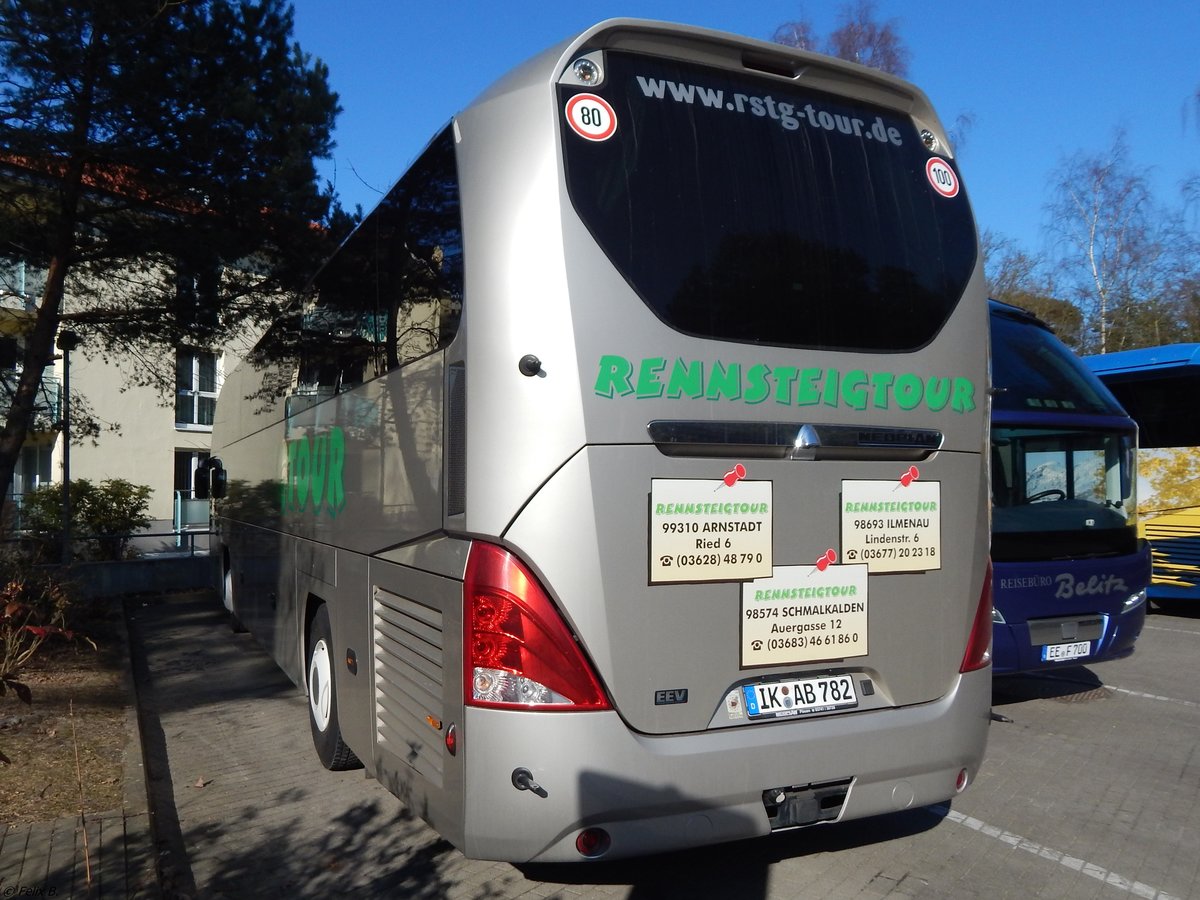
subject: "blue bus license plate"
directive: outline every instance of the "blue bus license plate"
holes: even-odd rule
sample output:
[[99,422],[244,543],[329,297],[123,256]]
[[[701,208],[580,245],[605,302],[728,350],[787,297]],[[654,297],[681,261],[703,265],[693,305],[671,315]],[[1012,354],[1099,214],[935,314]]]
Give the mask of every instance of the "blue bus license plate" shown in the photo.
[[849,676],[841,675],[756,684],[743,686],[747,715],[752,719],[796,716],[848,708],[857,706],[857,698],[853,681]]

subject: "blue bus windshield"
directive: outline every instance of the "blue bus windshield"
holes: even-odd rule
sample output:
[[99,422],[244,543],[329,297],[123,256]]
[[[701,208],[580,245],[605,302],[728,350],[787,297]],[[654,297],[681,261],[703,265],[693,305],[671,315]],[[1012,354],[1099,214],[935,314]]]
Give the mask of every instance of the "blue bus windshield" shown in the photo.
[[1050,331],[1030,316],[993,303],[991,321],[994,352],[992,360],[995,410],[1008,412],[1036,410],[1102,414],[1126,417],[1124,410],[1102,382]]

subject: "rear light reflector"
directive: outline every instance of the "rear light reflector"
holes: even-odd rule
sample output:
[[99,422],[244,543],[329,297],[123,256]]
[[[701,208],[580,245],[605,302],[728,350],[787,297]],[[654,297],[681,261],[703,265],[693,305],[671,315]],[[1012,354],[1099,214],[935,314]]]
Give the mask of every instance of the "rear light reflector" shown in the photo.
[[611,708],[595,672],[544,589],[514,555],[497,546],[477,541],[470,550],[464,582],[464,692],[467,705],[498,708],[557,710],[605,710]]
[[992,564],[989,557],[983,586],[975,616],[960,669],[961,674],[985,668],[991,661],[991,644],[993,619],[992,612],[993,573]]
[[576,840],[576,847],[581,856],[591,859],[597,858],[605,854],[611,846],[611,837],[603,828],[592,827],[580,832]]

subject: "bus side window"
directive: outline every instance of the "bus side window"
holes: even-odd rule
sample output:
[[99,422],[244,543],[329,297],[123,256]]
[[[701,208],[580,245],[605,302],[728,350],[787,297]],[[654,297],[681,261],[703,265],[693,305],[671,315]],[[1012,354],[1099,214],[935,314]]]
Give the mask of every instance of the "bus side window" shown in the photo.
[[389,195],[385,205],[396,211],[397,225],[390,263],[394,285],[388,296],[387,344],[389,369],[447,346],[456,334],[461,315],[463,295],[463,263],[459,189],[452,132],[448,127],[434,140]]
[[332,262],[318,275],[312,299],[304,314],[297,390],[323,396],[339,393],[446,346],[456,334],[462,306],[462,240],[458,181],[452,132],[448,127],[430,145],[378,206],[354,232]]

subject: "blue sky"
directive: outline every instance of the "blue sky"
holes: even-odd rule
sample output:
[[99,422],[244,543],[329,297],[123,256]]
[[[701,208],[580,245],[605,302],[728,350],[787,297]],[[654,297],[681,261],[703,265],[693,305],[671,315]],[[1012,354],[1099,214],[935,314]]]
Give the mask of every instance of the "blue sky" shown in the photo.
[[[1045,210],[1052,174],[1065,158],[1078,152],[1101,153],[1111,147],[1115,128],[1125,128],[1133,165],[1148,176],[1160,203],[1180,206],[1180,182],[1200,173],[1200,52],[1200,4],[1195,0],[1037,0],[943,3],[878,0],[877,18],[894,19],[911,54],[909,77],[929,95],[948,128],[965,112],[975,119],[958,159],[979,225],[1013,239],[1032,252],[1048,249]],[[369,210],[442,124],[509,68],[605,17],[628,16],[684,22],[769,40],[777,26],[803,13],[823,36],[836,27],[841,0],[795,2],[715,0],[566,3],[522,0],[428,4],[405,0],[295,0],[297,39],[306,52],[325,61],[344,110],[337,125],[335,157],[321,166],[322,175],[334,182],[344,204]]]

